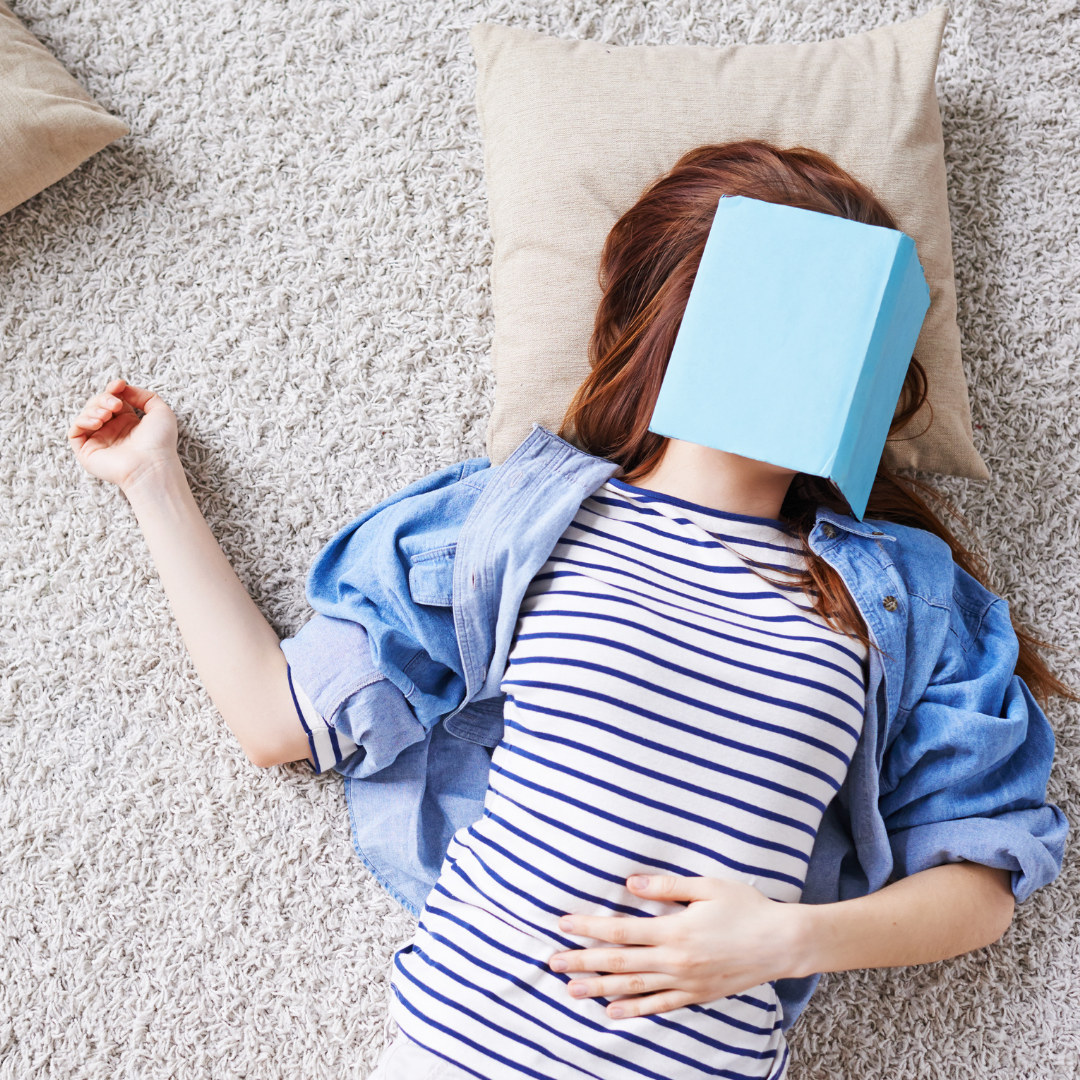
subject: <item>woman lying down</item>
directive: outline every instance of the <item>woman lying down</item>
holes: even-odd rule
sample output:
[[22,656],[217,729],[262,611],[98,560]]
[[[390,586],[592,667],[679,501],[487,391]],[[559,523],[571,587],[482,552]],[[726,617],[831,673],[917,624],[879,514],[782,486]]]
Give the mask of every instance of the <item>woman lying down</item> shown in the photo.
[[[562,439],[538,427],[501,467],[472,459],[423,479],[349,524],[318,556],[307,590],[316,614],[295,638],[280,642],[235,575],[199,513],[177,455],[175,417],[159,396],[117,380],[88,402],[68,434],[85,470],[122,488],[137,515],[199,675],[251,762],[263,767],[303,759],[344,773],[358,850],[394,896],[420,915],[416,936],[394,959],[394,1014],[401,1031],[373,1075],[384,1078],[602,1078],[608,1080],[784,1077],[790,1060],[784,1036],[823,972],[923,964],[983,947],[1002,936],[1019,902],[1058,874],[1067,826],[1045,798],[1054,737],[1035,699],[1066,693],[979,578],[977,564],[927,507],[928,490],[879,467],[862,521],[828,480],[649,431],[650,420],[719,199],[738,195],[896,229],[873,194],[820,153],[739,142],[690,152],[618,221],[605,244],[590,373],[567,414]],[[892,434],[918,412],[927,389],[920,366],[911,360]]]

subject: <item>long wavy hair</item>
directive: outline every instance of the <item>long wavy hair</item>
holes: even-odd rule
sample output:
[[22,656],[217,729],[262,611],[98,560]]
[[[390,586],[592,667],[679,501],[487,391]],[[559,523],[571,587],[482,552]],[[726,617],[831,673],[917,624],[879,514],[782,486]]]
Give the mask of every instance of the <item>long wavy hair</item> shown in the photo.
[[[560,433],[589,452],[618,463],[623,479],[631,481],[649,473],[660,461],[668,439],[647,430],[720,196],[741,195],[894,229],[899,226],[871,191],[822,153],[803,148],[782,150],[758,140],[700,147],[681,158],[670,172],[653,183],[613,227],[602,251],[600,270],[602,293],[590,346],[591,370],[569,407]],[[781,510],[781,518],[803,547],[806,569],[793,575],[812,605],[830,627],[871,646],[868,628],[837,570],[811,551],[808,540],[819,506],[850,514],[850,508],[835,486],[822,478],[800,473],[793,479]],[[984,560],[963,545],[930,506],[936,506],[945,518],[963,522],[953,507],[928,486],[880,465],[864,516],[927,530],[948,543],[956,563],[984,584],[988,575]],[[911,438],[925,430],[932,420],[925,369],[912,357],[888,438]],[[1037,650],[1045,645],[1013,622],[1020,643],[1016,670],[1043,704],[1054,693],[1076,700],[1071,691],[1050,672]]]

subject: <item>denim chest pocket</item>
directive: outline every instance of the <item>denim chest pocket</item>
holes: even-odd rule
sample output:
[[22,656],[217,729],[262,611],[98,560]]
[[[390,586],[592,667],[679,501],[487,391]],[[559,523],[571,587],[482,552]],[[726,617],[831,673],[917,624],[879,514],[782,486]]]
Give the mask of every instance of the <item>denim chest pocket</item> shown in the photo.
[[424,552],[413,557],[408,575],[408,584],[411,597],[418,605],[451,607],[453,599],[453,580],[456,545],[449,545],[428,552]]

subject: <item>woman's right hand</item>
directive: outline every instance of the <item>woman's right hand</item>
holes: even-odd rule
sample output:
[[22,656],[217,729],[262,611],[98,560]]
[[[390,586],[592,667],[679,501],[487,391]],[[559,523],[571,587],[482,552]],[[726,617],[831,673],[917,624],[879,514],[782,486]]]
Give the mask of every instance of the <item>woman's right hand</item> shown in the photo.
[[154,393],[128,385],[123,379],[117,379],[110,383],[104,392],[90,399],[73,422],[68,432],[69,442],[78,461],[91,475],[116,484],[126,490],[143,477],[154,472],[160,465],[170,466],[176,462],[177,424],[172,410]]

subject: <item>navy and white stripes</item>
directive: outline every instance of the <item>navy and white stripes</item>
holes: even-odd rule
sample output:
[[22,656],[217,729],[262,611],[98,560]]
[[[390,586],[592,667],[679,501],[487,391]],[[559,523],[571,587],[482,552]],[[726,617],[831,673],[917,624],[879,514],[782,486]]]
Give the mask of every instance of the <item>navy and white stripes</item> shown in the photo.
[[289,684],[297,714],[308,740],[311,760],[316,773],[321,773],[338,765],[357,750],[358,746],[350,737],[327,722],[316,709],[301,687],[293,678],[291,667],[287,671]]
[[652,1017],[610,1021],[603,1001],[570,998],[567,977],[547,969],[552,952],[593,943],[565,936],[556,925],[564,912],[652,917],[678,907],[636,899],[625,887],[626,876],[644,871],[747,881],[776,901],[798,902],[820,816],[844,780],[863,718],[865,649],[828,629],[795,587],[770,571],[796,566],[799,556],[776,523],[722,514],[612,481],[586,501],[525,596],[504,682],[506,732],[494,754],[484,817],[456,834],[412,944],[398,954],[394,972],[395,1016],[406,1035],[478,1078],[600,1079],[782,1078],[788,1061],[773,986]]

